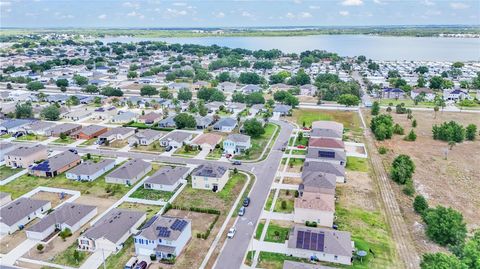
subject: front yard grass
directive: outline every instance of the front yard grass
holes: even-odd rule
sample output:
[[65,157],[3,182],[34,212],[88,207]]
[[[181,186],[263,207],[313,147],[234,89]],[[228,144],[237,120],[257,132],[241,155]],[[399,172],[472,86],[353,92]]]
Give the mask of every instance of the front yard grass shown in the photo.
[[146,217],[147,221],[149,219],[158,213],[162,208],[162,206],[154,205],[140,204],[138,203],[124,202],[117,207],[120,208],[132,210],[141,211],[146,213]]
[[53,144],[70,144],[76,141],[76,140],[68,136],[65,139],[59,138],[55,140],[52,142],[50,143]]
[[276,201],[273,212],[288,213],[292,213],[294,209],[294,207],[295,191],[291,190],[279,190],[279,195]]
[[283,264],[285,260],[300,262],[308,263],[310,262],[306,259],[298,258],[296,257],[278,253],[268,252],[261,251],[259,254],[259,260],[258,267],[260,268],[275,269],[279,269],[283,268]]
[[0,167],[0,180],[3,180],[21,171],[23,169],[19,168],[12,168],[5,165],[4,165]]
[[131,150],[134,151],[141,151],[156,152],[160,153],[165,152],[165,147],[163,147],[161,146],[159,141],[155,141],[149,145],[141,145],[133,146]]
[[8,139],[9,138],[12,136],[10,133],[8,133],[1,135],[0,138],[4,139]]
[[273,189],[274,190],[270,190],[269,196],[267,198],[266,203],[264,209],[265,210],[269,211],[273,202],[273,199],[275,194],[275,190]]
[[201,151],[197,148],[190,148],[190,146],[186,146],[188,145],[182,147],[176,150],[173,156],[182,156],[191,157],[195,157]]
[[213,160],[217,160],[221,158],[223,154],[223,152],[221,148],[216,148],[212,150],[206,157],[206,159]]
[[263,219],[259,221],[255,234],[255,237],[254,238],[258,240],[260,239],[263,229],[265,225],[265,219]]
[[60,253],[55,256],[52,262],[56,264],[64,265],[74,267],[79,267],[91,254],[91,252],[83,251],[79,251],[77,250],[78,242],[74,241],[75,242],[64,251]]
[[286,227],[283,227],[275,223],[275,221],[271,221],[268,227],[267,228],[267,232],[265,237],[265,241],[267,242],[284,243],[288,238],[290,228]]
[[43,141],[49,138],[39,135],[31,134],[27,134],[22,136],[21,136],[16,139],[16,141]]
[[[106,260],[106,268],[109,269],[116,269],[120,267],[124,268],[123,267],[126,263],[134,254],[134,250],[133,237],[129,237],[125,242],[123,247],[118,253],[110,255]],[[101,265],[100,268],[104,268]]]
[[173,196],[175,192],[163,191],[159,190],[145,189],[144,186],[141,186],[130,195],[131,198],[136,198],[140,199],[153,200],[157,201],[160,200],[167,201]]
[[346,169],[351,171],[368,172],[368,162],[367,158],[354,157],[348,156],[347,159]]
[[277,135],[278,131],[279,131],[279,127],[272,123],[268,123],[265,127],[265,133],[259,137],[257,138],[251,138],[251,148],[245,152],[243,154],[234,156],[234,159],[241,160],[254,160],[260,157],[263,151],[268,145],[268,143],[272,137],[273,136]]
[[292,150],[291,153],[293,155],[305,155],[307,154],[307,150]]
[[96,138],[92,138],[83,142],[79,145],[81,147],[93,145],[98,139]]

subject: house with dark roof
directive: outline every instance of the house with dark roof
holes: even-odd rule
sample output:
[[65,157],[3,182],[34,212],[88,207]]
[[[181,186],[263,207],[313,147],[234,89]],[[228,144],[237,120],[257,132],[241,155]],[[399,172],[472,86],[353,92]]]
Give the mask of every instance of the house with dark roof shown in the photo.
[[62,123],[64,124],[59,124],[45,131],[45,134],[48,136],[59,137],[62,133],[66,135],[69,135],[73,133],[82,129],[82,125],[78,124],[70,123]]
[[227,167],[221,165],[213,164],[202,164],[195,169],[192,173],[191,178],[192,176],[192,188],[199,189],[218,191],[221,191],[229,180],[229,171]]
[[299,186],[299,195],[302,196],[304,192],[321,193],[331,194],[335,194],[336,182],[336,175],[319,171],[309,171],[302,174],[302,182]]
[[145,176],[149,172],[153,169],[151,163],[144,161],[140,159],[134,159],[127,162],[118,168],[113,171],[105,177],[105,182],[110,183],[132,185]]
[[5,153],[4,157],[5,165],[9,167],[16,168],[27,168],[31,165],[38,161],[45,160],[48,156],[48,147],[40,144],[32,146],[21,146],[9,151]]
[[140,256],[148,256],[155,255],[158,260],[165,259],[172,259],[180,255],[191,238],[191,220],[165,216],[155,216],[147,222],[140,230],[138,234],[134,236],[135,249],[135,253]]
[[97,250],[110,251],[116,253],[123,248],[123,243],[133,234],[137,233],[137,229],[146,219],[146,213],[144,212],[114,208],[99,220],[78,238],[78,250],[94,252]]
[[163,119],[161,119],[158,123],[158,127],[165,128],[176,128],[176,124],[174,120],[175,116],[168,116],[167,118]]
[[108,128],[104,126],[96,125],[88,125],[77,131],[69,135],[72,137],[78,139],[84,139],[88,140],[94,138],[96,138],[102,134],[108,131]]
[[26,229],[27,238],[35,240],[43,240],[53,233],[57,230],[63,231],[65,229],[69,229],[73,233],[77,231],[97,214],[97,208],[94,206],[71,203],[65,203],[55,210],[41,219],[40,221],[31,226]]
[[150,125],[158,122],[162,119],[162,115],[159,113],[153,112],[149,112],[148,114],[142,115],[138,117],[138,122]]
[[71,180],[84,181],[93,181],[108,171],[114,168],[115,164],[115,160],[111,159],[103,159],[103,160],[96,162],[89,160],[83,162],[79,165],[70,170],[66,174],[66,178]]
[[338,164],[342,166],[346,166],[347,159],[345,150],[341,149],[316,148],[311,148],[309,147],[307,151],[306,157],[306,161],[331,162],[330,163]]
[[11,234],[20,229],[22,229],[30,222],[36,218],[42,215],[51,208],[51,203],[50,201],[27,198],[21,197],[5,205],[0,208],[0,234]]
[[77,154],[70,151],[66,151],[55,155],[40,163],[29,167],[29,174],[41,177],[54,177],[81,163],[81,157]]
[[220,119],[213,125],[213,129],[216,131],[229,133],[233,131],[237,125],[237,120],[229,117],[225,117]]
[[212,125],[214,120],[212,116],[208,116],[209,115],[202,117],[203,116],[199,116],[195,117],[196,123],[196,128],[198,129],[202,129],[202,130],[207,128],[211,125]]
[[273,113],[275,115],[282,116],[286,116],[290,114],[292,109],[292,106],[288,105],[278,104],[274,106]]
[[444,89],[443,92],[443,98],[444,100],[457,101],[465,99],[471,99],[470,95],[465,91],[461,89]]
[[351,238],[351,234],[347,232],[323,228],[306,227],[299,225],[295,225],[292,229],[289,234],[287,253],[285,254],[301,258],[309,259],[314,258],[323,261],[347,265],[351,266],[354,248],[354,243]]
[[3,133],[8,133],[13,134],[19,131],[22,131],[24,126],[31,124],[33,121],[34,120],[24,119],[10,119],[0,123],[0,131]]
[[341,165],[328,162],[306,161],[305,161],[303,166],[302,173],[302,177],[308,173],[313,172],[320,172],[332,174],[336,176],[336,182],[339,183],[344,183],[346,182],[345,175],[345,167]]
[[144,188],[149,189],[167,191],[173,191],[180,185],[182,181],[185,181],[187,176],[188,176],[189,168],[184,166],[164,166],[144,181]]

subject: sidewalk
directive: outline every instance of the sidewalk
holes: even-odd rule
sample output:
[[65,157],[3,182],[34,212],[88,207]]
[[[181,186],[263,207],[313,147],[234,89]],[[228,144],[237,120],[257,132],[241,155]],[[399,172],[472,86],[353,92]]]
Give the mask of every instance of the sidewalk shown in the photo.
[[29,239],[25,239],[25,240],[12,250],[0,259],[0,264],[3,265],[14,265],[16,261],[20,258],[27,252],[36,245],[37,241],[36,241]]
[[[104,259],[106,260],[108,256],[109,256],[113,253],[110,251],[97,250],[81,265],[79,269],[94,269],[99,268],[102,264]],[[120,265],[121,268],[124,265]]]

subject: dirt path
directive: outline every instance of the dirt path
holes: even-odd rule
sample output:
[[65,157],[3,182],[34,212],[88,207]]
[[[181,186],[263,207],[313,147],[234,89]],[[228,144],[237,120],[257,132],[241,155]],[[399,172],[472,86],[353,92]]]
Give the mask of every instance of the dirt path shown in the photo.
[[[409,269],[414,269],[419,268],[420,259],[412,239],[411,234],[404,220],[394,193],[390,186],[390,180],[383,164],[374,144],[373,135],[368,128],[365,128],[365,132],[366,144],[372,164],[374,175],[375,173],[374,179],[379,188],[382,201],[384,206],[387,219],[392,231],[393,238],[395,242],[398,254],[400,258],[403,262],[405,266],[399,266]],[[363,118],[362,112],[359,111],[361,117]]]

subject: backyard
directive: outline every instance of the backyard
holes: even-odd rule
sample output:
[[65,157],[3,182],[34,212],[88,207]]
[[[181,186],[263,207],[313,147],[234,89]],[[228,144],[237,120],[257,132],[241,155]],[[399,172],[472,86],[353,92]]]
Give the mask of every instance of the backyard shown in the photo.
[[269,242],[280,243],[284,243],[288,238],[289,232],[292,226],[292,222],[283,221],[271,220],[267,228],[267,232],[265,236],[265,241]]
[[294,207],[295,191],[291,190],[279,190],[279,195],[275,203],[274,210],[273,209],[274,212],[285,213],[292,213],[294,209]]
[[31,134],[27,134],[22,136],[21,136],[16,139],[16,141],[43,141],[47,139],[47,137],[39,135]]
[[173,196],[175,192],[164,191],[158,190],[149,189],[145,189],[144,186],[140,186],[138,189],[133,192],[130,196],[131,198],[135,198],[151,200],[157,201],[160,200],[167,201]]
[[335,121],[343,124],[345,129],[349,129],[355,132],[361,131],[361,121],[356,111],[346,111],[330,110],[308,109],[294,109],[292,116],[287,119],[297,123],[300,127],[304,126],[306,127],[310,127],[313,121],[317,121],[321,120],[328,121]]
[[256,159],[261,157],[261,155],[265,148],[267,148],[268,144],[273,135],[274,138],[278,134],[279,130],[278,126],[272,123],[268,123],[265,127],[265,133],[259,137],[257,138],[251,138],[251,148],[241,155],[238,155],[234,156],[234,159],[241,160],[256,160]]
[[23,169],[19,168],[12,168],[5,165],[1,165],[3,166],[0,166],[0,180],[3,180],[21,171]]

